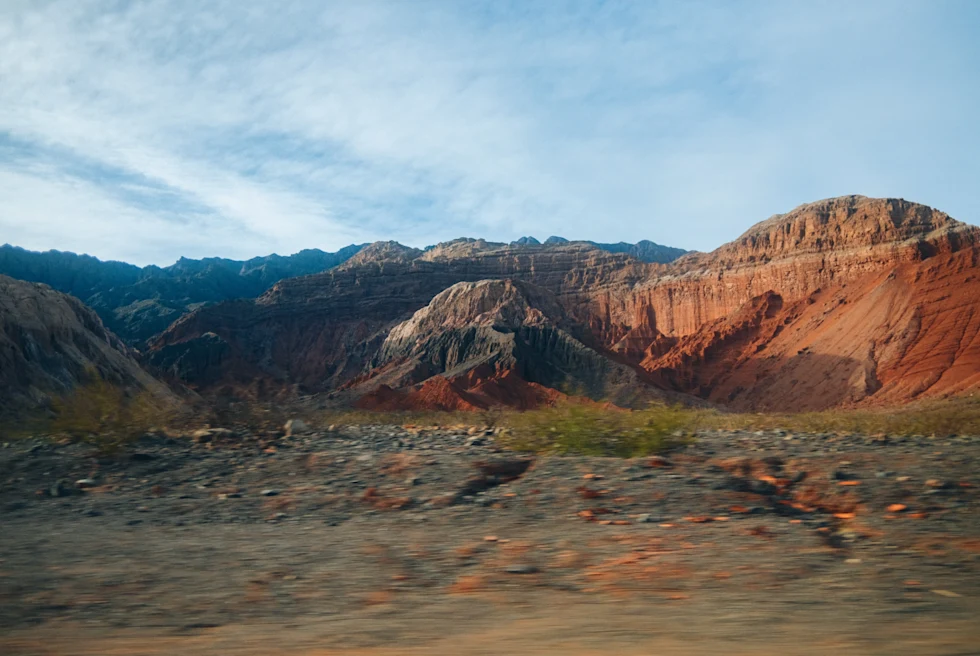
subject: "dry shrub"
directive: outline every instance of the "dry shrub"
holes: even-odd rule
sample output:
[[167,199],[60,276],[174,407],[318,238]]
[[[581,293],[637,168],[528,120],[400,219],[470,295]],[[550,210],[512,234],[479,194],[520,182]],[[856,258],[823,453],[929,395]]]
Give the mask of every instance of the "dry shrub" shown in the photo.
[[88,382],[76,388],[69,394],[52,403],[55,416],[50,425],[51,432],[68,436],[71,440],[93,445],[100,453],[107,454],[115,453],[153,429],[165,426],[175,417],[176,407],[146,391],[133,395],[128,394],[122,387],[113,384],[92,372]]

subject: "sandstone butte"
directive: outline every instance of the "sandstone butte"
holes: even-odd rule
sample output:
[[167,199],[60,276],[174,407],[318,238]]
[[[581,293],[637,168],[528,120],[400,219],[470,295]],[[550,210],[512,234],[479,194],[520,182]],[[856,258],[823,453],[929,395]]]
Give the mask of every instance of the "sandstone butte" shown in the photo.
[[151,365],[203,392],[263,396],[285,391],[324,394],[333,401],[377,408],[479,409],[495,405],[534,407],[571,395],[631,408],[656,400],[720,404],[737,410],[788,411],[905,403],[911,400],[972,393],[980,386],[980,229],[956,221],[939,211],[909,201],[848,196],[808,204],[764,221],[711,253],[690,253],[669,264],[647,264],[582,243],[514,247],[460,239],[423,252],[390,241],[372,245],[328,272],[280,281],[258,299],[219,303],[185,315],[151,342],[146,358]]

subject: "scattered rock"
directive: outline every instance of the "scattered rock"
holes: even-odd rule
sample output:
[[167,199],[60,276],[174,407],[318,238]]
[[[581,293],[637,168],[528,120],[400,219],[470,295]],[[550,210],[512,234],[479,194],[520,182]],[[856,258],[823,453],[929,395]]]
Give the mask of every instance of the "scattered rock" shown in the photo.
[[290,437],[303,434],[310,432],[311,428],[305,421],[298,419],[290,419],[285,424],[283,428],[286,437]]
[[65,497],[82,493],[79,489],[70,485],[66,480],[60,479],[50,486],[48,492],[51,497]]
[[940,589],[933,589],[932,592],[938,595],[951,598],[958,598],[963,596],[952,591]]
[[197,443],[211,443],[218,440],[227,440],[236,437],[235,431],[225,428],[205,428],[192,432],[192,438]]
[[530,467],[534,463],[534,458],[500,458],[495,460],[481,461],[474,462],[473,465],[486,476],[498,477],[504,480],[513,479],[523,475]]
[[505,567],[505,572],[512,574],[533,574],[539,571],[536,566],[528,564],[512,564]]

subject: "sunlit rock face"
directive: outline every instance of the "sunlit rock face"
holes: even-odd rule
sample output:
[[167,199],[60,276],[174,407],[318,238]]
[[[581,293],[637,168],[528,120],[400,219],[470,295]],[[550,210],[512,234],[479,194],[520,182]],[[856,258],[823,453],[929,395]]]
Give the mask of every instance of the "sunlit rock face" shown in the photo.
[[[222,340],[223,356],[201,366],[187,365],[188,382],[204,390],[262,379],[269,387],[331,393],[348,402],[370,393],[393,399],[415,395],[411,403],[424,406],[424,398],[461,396],[460,406],[517,405],[553,402],[556,394],[573,394],[624,405],[639,406],[653,399],[702,400],[739,409],[796,410],[879,403],[901,403],[917,398],[969,392],[980,384],[978,229],[958,222],[939,211],[907,201],[849,196],[808,204],[761,222],[712,253],[689,253],[669,263],[651,263],[581,242],[516,243],[507,245],[465,238],[420,251],[389,242],[372,245],[330,272],[281,281],[257,300],[223,303],[198,310],[178,320],[152,343],[151,359],[211,333]],[[516,382],[534,386],[534,393],[473,396],[473,389],[505,378],[512,393]]]

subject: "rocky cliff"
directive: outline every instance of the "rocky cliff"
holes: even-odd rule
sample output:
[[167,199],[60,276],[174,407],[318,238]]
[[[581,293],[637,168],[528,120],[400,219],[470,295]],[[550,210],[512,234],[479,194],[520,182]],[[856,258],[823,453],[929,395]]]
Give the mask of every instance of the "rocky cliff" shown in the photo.
[[40,407],[52,397],[68,391],[94,371],[106,379],[133,390],[148,390],[163,398],[172,398],[170,391],[141,368],[128,348],[114,335],[106,329],[97,315],[74,297],[58,292],[45,285],[24,282],[0,275],[0,416],[8,416]]
[[668,264],[647,263],[582,242],[498,244],[477,240],[457,240],[419,252],[392,243],[380,244],[330,272],[281,281],[258,299],[205,307],[179,320],[154,342],[151,357],[164,366],[205,339],[220,346],[222,356],[186,367],[189,382],[202,386],[260,378],[270,387],[291,385],[311,392],[409,394],[430,398],[460,396],[469,406],[482,403],[473,388],[499,375],[554,390],[570,380],[591,397],[635,405],[668,392],[689,395],[741,409],[796,410],[873,403],[900,403],[916,398],[969,391],[978,386],[979,312],[978,229],[956,221],[940,211],[902,200],[848,196],[805,205],[757,224],[738,239],[710,253],[690,253]]
[[[568,318],[554,293],[526,282],[506,279],[457,283],[437,295],[409,319],[393,327],[369,365],[367,374],[348,386],[351,390],[370,390],[373,395],[360,405],[389,407],[397,406],[398,397],[390,393],[391,389],[420,387],[402,401],[403,408],[423,405],[417,394],[432,394],[432,379],[436,378],[440,396],[463,400],[439,403],[451,410],[466,406],[484,408],[499,404],[524,408],[552,402],[568,394],[606,400],[621,405],[635,406],[666,398],[670,395],[644,382],[632,367],[616,362],[582,343],[574,334],[579,330]],[[376,403],[378,385],[384,385],[382,398]]]
[[980,271],[976,270],[980,231],[933,209],[905,201],[851,196],[805,205],[754,226],[739,239],[711,253],[682,257],[668,273],[643,283],[621,298],[606,294],[594,302],[612,317],[608,331],[631,328],[612,348],[625,353],[674,387],[740,409],[785,410],[818,409],[860,403],[899,403],[921,397],[959,393],[980,384],[976,374],[980,353],[977,295],[980,291]]
[[[607,284],[643,278],[645,265],[624,256],[581,245],[558,247],[491,248],[457,256],[404,258],[383,247],[380,260],[353,262],[321,274],[280,281],[255,301],[239,301],[202,308],[178,320],[151,344],[150,362],[165,368],[176,358],[177,345],[194,343],[209,332],[228,344],[228,355],[214,368],[201,375],[212,380],[244,381],[262,379],[265,385],[297,385],[309,392],[331,391],[362,375],[394,326],[408,319],[440,292],[457,283],[507,278],[527,281],[561,296],[588,287],[600,289]],[[188,383],[201,384],[198,380],[188,379]]]

